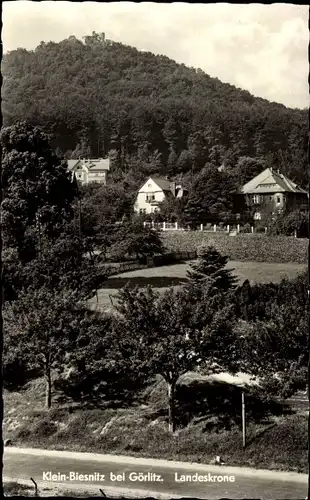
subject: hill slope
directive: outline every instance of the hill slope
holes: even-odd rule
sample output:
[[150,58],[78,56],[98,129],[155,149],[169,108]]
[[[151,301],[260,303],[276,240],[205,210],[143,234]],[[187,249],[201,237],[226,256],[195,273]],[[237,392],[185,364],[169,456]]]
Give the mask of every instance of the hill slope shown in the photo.
[[250,93],[210,77],[201,70],[180,65],[164,56],[158,56],[107,40],[104,35],[94,33],[81,41],[72,36],[58,43],[44,41],[33,51],[18,49],[5,54],[2,63],[2,72],[4,77],[3,94],[3,116],[5,126],[24,119],[41,126],[53,136],[53,143],[60,153],[68,156],[91,155],[105,155],[110,151],[116,167],[124,170],[165,173],[172,175],[200,170],[206,162],[235,164],[240,156],[263,158],[300,183],[306,184],[307,158],[307,110],[291,110],[282,105],[253,97]]

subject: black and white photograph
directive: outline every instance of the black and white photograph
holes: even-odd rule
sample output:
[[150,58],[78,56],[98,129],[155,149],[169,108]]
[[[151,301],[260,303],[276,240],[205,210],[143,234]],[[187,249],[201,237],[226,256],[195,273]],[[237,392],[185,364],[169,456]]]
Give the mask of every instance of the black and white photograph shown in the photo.
[[35,497],[84,497],[218,500],[222,499],[305,500],[309,498],[309,293],[308,270],[309,224],[309,161],[308,6],[285,3],[266,4],[36,1],[4,1],[2,6],[1,171],[2,352],[3,450],[2,488],[4,496]]

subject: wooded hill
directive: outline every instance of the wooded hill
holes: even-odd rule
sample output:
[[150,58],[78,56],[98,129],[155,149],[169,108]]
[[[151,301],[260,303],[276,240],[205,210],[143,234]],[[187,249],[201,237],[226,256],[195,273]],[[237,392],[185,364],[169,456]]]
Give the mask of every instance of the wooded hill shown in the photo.
[[2,63],[3,85],[3,125],[10,125],[19,120],[26,120],[41,127],[52,136],[52,143],[58,153],[67,157],[111,155],[114,169],[140,178],[153,173],[175,176],[199,172],[206,163],[225,164],[233,169],[241,157],[251,157],[277,168],[302,185],[307,185],[307,110],[295,110],[253,96],[248,92],[209,76],[200,69],[189,68],[162,55],[156,56],[149,52],[142,52],[132,47],[106,40],[105,35],[94,33],[81,41],[73,36],[60,42],[42,42],[33,52],[20,48],[4,55]]

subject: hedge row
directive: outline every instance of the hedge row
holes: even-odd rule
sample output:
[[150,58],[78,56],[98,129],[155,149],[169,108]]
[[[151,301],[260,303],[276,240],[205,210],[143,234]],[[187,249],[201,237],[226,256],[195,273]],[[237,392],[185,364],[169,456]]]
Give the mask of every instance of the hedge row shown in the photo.
[[302,239],[278,236],[273,237],[264,235],[252,234],[240,234],[234,236],[219,234],[210,234],[198,231],[176,232],[164,232],[160,234],[164,245],[168,252],[195,252],[201,244],[213,245],[218,251],[227,256],[230,260],[285,263],[291,262],[303,264],[308,262],[308,239]]

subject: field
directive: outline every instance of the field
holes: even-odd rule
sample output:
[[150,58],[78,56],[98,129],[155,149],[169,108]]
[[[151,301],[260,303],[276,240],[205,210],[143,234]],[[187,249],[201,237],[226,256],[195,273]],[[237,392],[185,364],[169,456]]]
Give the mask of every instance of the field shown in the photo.
[[[127,272],[113,276],[105,282],[103,288],[98,291],[98,305],[95,297],[91,301],[92,305],[101,309],[109,309],[115,302],[115,296],[120,288],[129,283],[142,287],[150,285],[162,291],[166,290],[170,286],[180,286],[186,279],[186,272],[190,265],[189,263],[181,263],[174,265],[150,268]],[[293,278],[306,270],[306,265],[295,263],[279,263],[230,261],[227,266],[230,269],[234,269],[234,273],[238,276],[240,284],[247,279],[252,283],[256,282],[260,283],[273,282],[279,282],[283,278]]]
[[225,255],[232,261],[239,261],[243,262],[248,261],[276,263],[292,263],[307,264],[308,260],[308,239],[304,239],[282,236],[269,236],[258,234],[240,234],[234,237],[220,233],[209,233],[202,231],[169,231],[161,233],[161,238],[166,249],[170,252],[192,252],[197,250],[201,244],[213,245],[221,254]]

